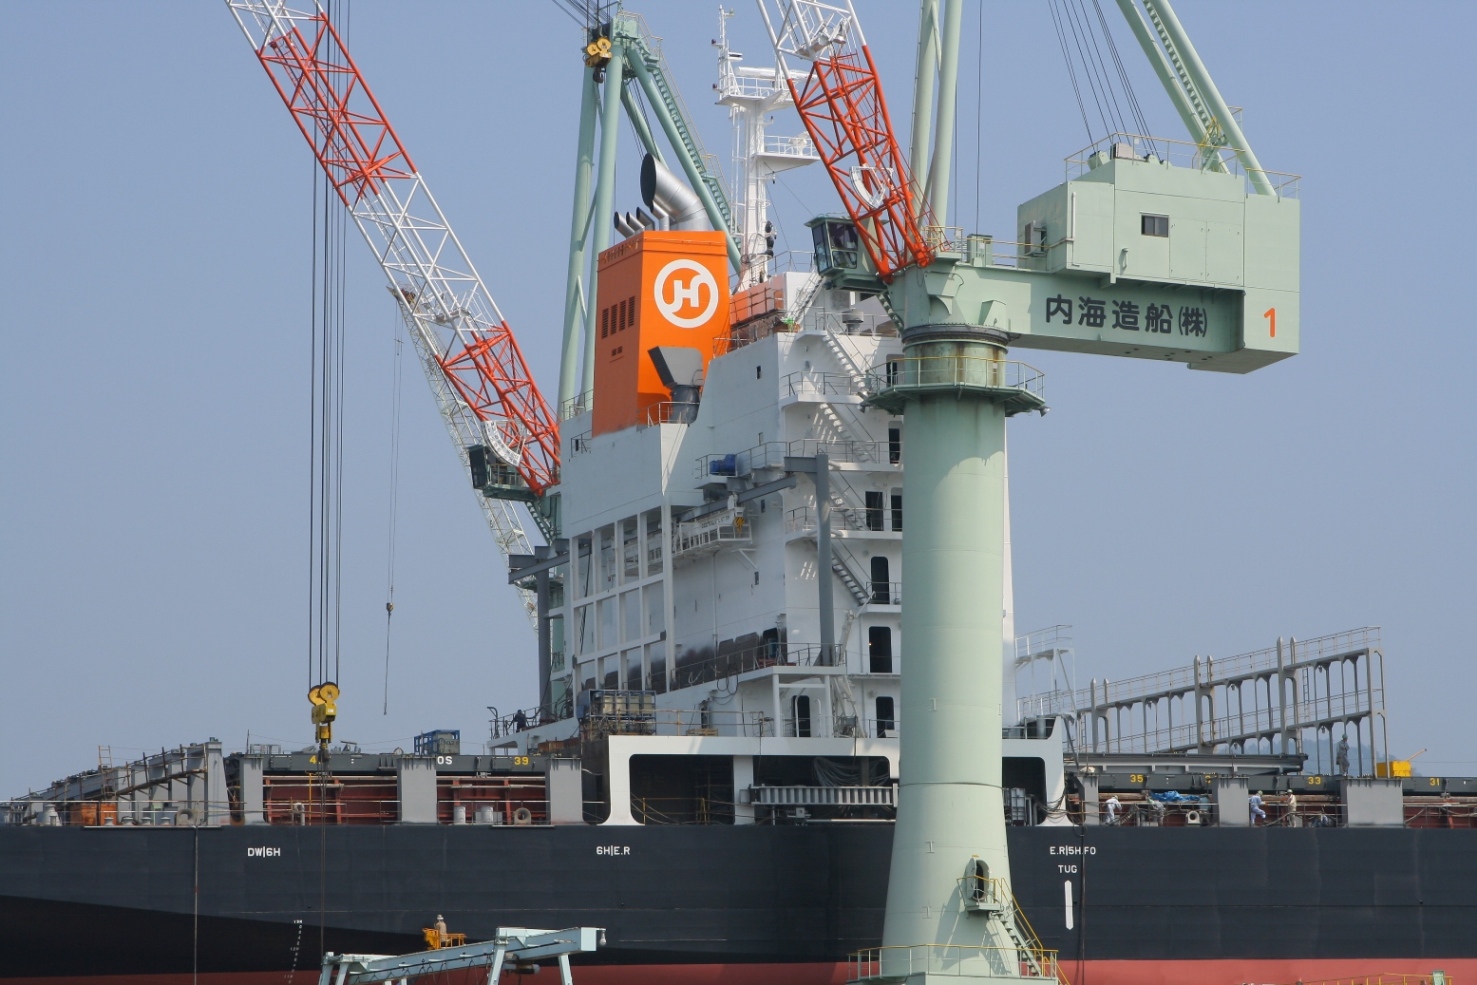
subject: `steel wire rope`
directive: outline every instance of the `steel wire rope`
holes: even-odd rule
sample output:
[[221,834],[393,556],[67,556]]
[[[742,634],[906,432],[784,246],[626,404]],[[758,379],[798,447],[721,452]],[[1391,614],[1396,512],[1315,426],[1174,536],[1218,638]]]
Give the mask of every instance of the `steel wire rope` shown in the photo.
[[1145,136],[1149,136],[1149,128],[1131,81],[1108,24],[1107,19],[1102,10],[1100,0],[1092,0],[1105,41],[1113,62],[1136,128],[1138,133]]
[[1063,0],[1064,17],[1072,33],[1073,43],[1085,75],[1106,136],[1122,129],[1114,112],[1114,104],[1100,71],[1101,65],[1088,53],[1096,47],[1096,38],[1091,29],[1091,23],[1080,0]]
[[338,229],[334,245],[336,257],[335,285],[332,299],[334,310],[335,379],[333,432],[334,446],[333,477],[334,497],[334,519],[332,576],[334,593],[333,608],[334,625],[333,642],[334,680],[339,682],[341,675],[342,627],[343,492],[346,365],[346,321],[348,217],[347,209],[336,211]]
[[[1104,60],[1100,42],[1086,8],[1086,0],[1075,0],[1080,13],[1084,34],[1088,42],[1087,50],[1091,55],[1091,63],[1097,79],[1102,85],[1104,105],[1112,108],[1111,116],[1114,128],[1118,132],[1123,133],[1129,130]],[[1098,17],[1101,21],[1101,10]]]
[[1060,50],[1062,54],[1087,137],[1089,145],[1093,143],[1094,139],[1077,78],[1075,68],[1069,53],[1066,41],[1065,32],[1061,23],[1055,0],[1048,4],[1054,28],[1058,38]]
[[400,436],[403,340],[398,337],[399,318],[395,318],[394,355],[391,404],[389,510],[387,540],[387,585],[383,715],[388,715],[388,688],[391,651],[391,626],[394,603],[397,525],[398,515],[398,476]]
[[1087,80],[1089,89],[1098,112],[1098,117],[1105,130],[1105,136],[1112,132],[1114,128],[1104,107],[1095,75],[1084,48],[1081,29],[1078,24],[1070,0],[1062,0],[1063,19],[1071,32],[1073,44]]
[[318,402],[317,389],[318,372],[317,361],[317,272],[319,167],[317,160],[310,160],[312,205],[311,210],[310,272],[310,393],[308,421],[309,452],[308,457],[308,514],[307,537],[308,548],[307,593],[307,686],[310,690],[315,684],[315,626],[314,622],[316,574],[315,528],[316,520],[316,437],[315,432]]
[[[957,191],[959,170],[958,163],[959,148],[958,129],[959,106],[957,97],[954,102],[951,125],[952,135],[952,150],[950,167],[951,183],[955,186],[952,190],[954,224],[958,225],[960,221],[961,201],[962,197]],[[949,202],[945,202],[945,214],[942,218],[946,226],[948,225]],[[957,57],[955,63],[955,77],[954,81],[957,94]],[[944,242],[946,242],[947,230],[943,230]]]
[[553,0],[555,6],[577,23],[588,29],[593,26],[595,18],[595,9],[597,5],[589,2],[580,2],[580,0]]
[[982,129],[984,38],[984,4],[977,4],[978,13],[978,41],[976,53],[977,80],[976,103],[976,174],[974,210],[974,228],[977,233],[980,229],[980,213],[982,158]]

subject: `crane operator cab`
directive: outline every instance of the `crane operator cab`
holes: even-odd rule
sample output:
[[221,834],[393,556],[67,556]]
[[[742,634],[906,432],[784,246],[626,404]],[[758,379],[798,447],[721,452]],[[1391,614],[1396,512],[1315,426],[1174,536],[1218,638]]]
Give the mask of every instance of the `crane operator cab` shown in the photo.
[[827,285],[835,288],[875,292],[879,286],[876,268],[863,247],[854,222],[848,218],[835,216],[818,216],[806,223],[812,232],[816,269]]

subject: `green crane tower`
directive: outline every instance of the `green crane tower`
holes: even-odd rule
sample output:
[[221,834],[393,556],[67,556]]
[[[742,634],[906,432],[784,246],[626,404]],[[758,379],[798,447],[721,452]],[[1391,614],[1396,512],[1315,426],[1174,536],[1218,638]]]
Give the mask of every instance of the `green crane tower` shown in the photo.
[[[962,0],[923,0],[911,169],[882,145],[834,140],[828,167],[851,217],[814,219],[818,268],[829,286],[881,294],[901,329],[904,353],[879,369],[871,403],[904,416],[906,432],[904,577],[909,589],[901,624],[908,655],[902,674],[900,784],[882,947],[856,955],[853,980],[918,985],[1057,977],[1055,963],[1017,912],[1011,891],[1002,788],[1002,648],[1005,422],[1015,413],[1046,410],[1040,372],[1007,358],[1012,348],[1036,348],[1177,362],[1198,369],[1244,374],[1297,353],[1299,334],[1299,207],[1296,177],[1263,171],[1167,0],[1118,0],[1122,11],[1192,134],[1188,143],[1116,132],[1068,159],[1067,181],[1017,208],[1018,241],[1003,242],[933,224],[928,215],[946,215]],[[813,0],[784,0],[768,21],[777,52],[814,62],[809,84],[795,99],[819,147],[827,136],[878,133],[820,92],[831,78],[849,94],[863,90],[872,62],[852,9]],[[894,205],[911,190],[913,227],[899,230]],[[922,264],[890,245],[922,240],[932,257]],[[828,242],[865,243],[867,252],[823,249]],[[887,118],[878,87],[874,105],[873,121]]]

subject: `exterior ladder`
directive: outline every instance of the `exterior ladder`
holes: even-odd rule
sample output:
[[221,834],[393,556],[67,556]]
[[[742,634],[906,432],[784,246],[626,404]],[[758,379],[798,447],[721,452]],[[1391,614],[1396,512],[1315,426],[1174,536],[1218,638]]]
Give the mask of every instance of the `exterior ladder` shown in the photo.
[[[1228,143],[1224,128],[1206,104],[1200,91],[1193,81],[1185,67],[1177,47],[1172,41],[1154,4],[1150,2],[1144,5],[1150,20],[1190,104],[1200,121],[1205,133],[1205,149],[1225,147]],[[1219,154],[1206,153],[1202,167],[1213,171],[1224,172],[1226,167]]]
[[856,363],[855,358],[847,347],[841,343],[836,334],[829,331],[823,331],[827,347],[836,357],[844,372],[850,376],[859,393],[867,393],[867,375],[864,369]]
[[856,560],[848,551],[833,540],[832,545],[831,566],[834,573],[840,578],[859,606],[869,603],[872,597],[869,581],[865,582],[857,575],[852,567]]
[[1011,903],[1010,911],[1000,910],[996,912],[1005,931],[1035,977],[1053,979],[1063,985],[1069,985],[1058,964],[1053,963],[1050,969],[1043,967],[1042,958],[1047,953],[1044,945],[1030,924],[1013,893],[1009,892]]

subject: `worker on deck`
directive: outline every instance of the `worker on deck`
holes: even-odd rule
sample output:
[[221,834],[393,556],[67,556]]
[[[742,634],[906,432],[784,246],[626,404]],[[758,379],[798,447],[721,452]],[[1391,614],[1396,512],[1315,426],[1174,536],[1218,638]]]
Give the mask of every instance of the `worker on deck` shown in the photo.
[[434,928],[438,937],[438,946],[444,946],[448,943],[449,931],[443,915],[438,914],[435,921]]
[[1345,776],[1349,775],[1349,743],[1346,733],[1341,739],[1336,751],[1336,763],[1339,774]]
[[1107,824],[1115,826],[1118,822],[1118,814],[1121,809],[1121,803],[1115,794],[1111,796],[1106,803],[1107,819]]
[[1297,800],[1295,792],[1289,791],[1286,800],[1286,815],[1289,826],[1300,827],[1301,823],[1297,813]]
[[1252,826],[1256,825],[1259,819],[1265,821],[1268,815],[1263,808],[1263,799],[1259,793],[1253,792],[1250,796],[1248,802],[1249,808],[1250,822]]

